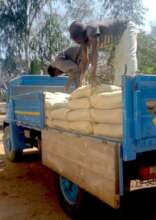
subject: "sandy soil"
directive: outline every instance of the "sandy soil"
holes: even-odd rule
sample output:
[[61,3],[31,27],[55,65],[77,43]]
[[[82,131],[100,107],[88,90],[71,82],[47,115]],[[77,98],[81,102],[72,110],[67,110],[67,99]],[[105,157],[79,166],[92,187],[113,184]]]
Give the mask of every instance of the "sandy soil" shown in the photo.
[[[17,163],[12,163],[8,161],[5,157],[2,142],[2,134],[0,130],[0,220],[71,220],[64,212],[60,206],[56,192],[55,180],[56,180],[54,173],[47,168],[41,165],[40,161],[36,154],[30,155],[25,155],[23,162]],[[156,220],[156,205],[155,201],[156,195],[156,190],[150,190],[143,192],[134,192],[129,195],[126,204],[124,220],[129,220],[127,219],[136,220]],[[111,219],[115,220],[116,215],[113,210],[100,201],[95,199],[94,197],[88,196],[84,208],[76,220],[92,220]]]
[[29,155],[25,155],[24,162],[16,163],[11,163],[5,158],[2,143],[2,134],[0,131],[0,220],[69,220],[69,219],[61,208],[56,194],[55,187],[55,176],[53,172],[42,166],[36,155],[31,156]]

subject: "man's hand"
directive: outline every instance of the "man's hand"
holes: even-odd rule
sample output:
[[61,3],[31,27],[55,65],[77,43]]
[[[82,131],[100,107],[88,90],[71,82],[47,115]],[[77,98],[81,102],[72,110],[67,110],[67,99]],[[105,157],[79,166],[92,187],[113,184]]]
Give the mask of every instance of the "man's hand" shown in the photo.
[[85,45],[83,45],[82,48],[82,58],[79,66],[80,70],[80,85],[78,86],[82,86],[85,73],[86,70],[88,65],[89,65],[88,54],[87,50],[87,46]]
[[96,76],[92,76],[91,81],[91,86],[94,87],[96,86]]
[[81,73],[80,77],[80,81],[79,86],[80,88],[83,84],[84,76],[85,75]]
[[68,89],[66,85],[64,87],[64,93],[67,93],[68,91]]
[[95,86],[96,84],[96,74],[97,60],[97,39],[95,38],[96,39],[92,39],[92,62],[91,66],[92,64],[91,71],[91,86]]
[[64,92],[67,93],[70,87],[74,81],[74,77],[71,75],[70,75],[65,86],[64,87]]

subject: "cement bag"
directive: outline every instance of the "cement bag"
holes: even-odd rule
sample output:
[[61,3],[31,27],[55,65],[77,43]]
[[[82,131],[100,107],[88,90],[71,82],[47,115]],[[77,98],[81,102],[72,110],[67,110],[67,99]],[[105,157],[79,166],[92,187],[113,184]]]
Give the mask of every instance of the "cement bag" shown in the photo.
[[92,92],[91,87],[90,85],[86,85],[88,86],[84,86],[80,87],[72,92],[71,94],[71,98],[74,99],[88,97],[90,97]]
[[120,124],[94,124],[93,127],[93,131],[94,135],[95,135],[99,136],[97,135],[108,137],[117,138],[121,138],[122,136],[122,125]]
[[72,121],[91,121],[90,110],[88,109],[79,109],[77,110],[69,111],[67,115],[67,120]]
[[89,109],[91,106],[88,98],[82,98],[78,99],[73,99],[68,102],[68,108],[71,109],[75,110],[76,109]]
[[53,97],[59,97],[63,99],[69,99],[70,98],[70,94],[59,92],[44,92],[45,98],[46,99],[53,99]]
[[46,118],[51,119],[49,120],[57,119],[62,120],[66,120],[67,118],[67,114],[69,111],[69,109],[65,108],[59,108],[61,109],[51,110],[47,109],[45,116],[46,114]]
[[60,100],[54,100],[56,101],[52,100],[45,100],[45,109],[54,110],[54,109],[65,108],[67,107],[67,101],[60,102]]
[[92,134],[93,130],[92,125],[90,122],[86,121],[78,121],[76,122],[69,122],[71,130],[77,132],[79,132],[85,134]]
[[69,123],[67,121],[57,120],[46,120],[46,125],[50,128],[61,128],[66,130],[70,130]]
[[83,86],[75,90],[71,93],[71,97],[72,99],[79,98],[90,97],[91,95],[100,93],[105,92],[110,92],[118,90],[121,90],[121,88],[117,86],[113,85],[111,85],[104,84],[94,87],[89,86],[91,85]]
[[118,109],[102,109],[104,110],[98,109],[91,109],[90,112],[92,121],[99,123],[104,123],[117,124],[121,124],[122,122],[122,109],[120,108],[116,108]]
[[68,100],[70,96],[69,94],[63,93],[52,93],[46,92],[44,93],[45,97],[45,109],[50,109],[65,108],[67,106]]
[[120,89],[119,91],[109,92],[102,93],[94,95],[90,97],[91,106],[98,109],[106,109],[121,108],[122,104],[122,92]]
[[121,90],[121,87],[113,85],[103,84],[100,85],[92,88],[92,95],[93,95],[106,92],[111,92]]

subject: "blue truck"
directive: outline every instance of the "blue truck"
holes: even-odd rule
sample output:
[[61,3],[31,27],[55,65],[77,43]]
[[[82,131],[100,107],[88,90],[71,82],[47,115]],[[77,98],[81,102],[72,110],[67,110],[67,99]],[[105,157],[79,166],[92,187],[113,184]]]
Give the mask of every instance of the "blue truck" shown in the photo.
[[92,194],[107,204],[116,209],[120,208],[122,199],[127,193],[131,191],[131,181],[138,180],[142,183],[149,180],[155,180],[156,176],[156,76],[139,74],[135,76],[123,76],[122,85],[123,133],[122,139],[118,139],[80,134],[57,129],[51,129],[46,127],[44,113],[44,91],[62,91],[65,83],[67,79],[64,77],[60,77],[53,79],[48,76],[33,76],[27,75],[21,76],[11,81],[8,88],[7,107],[7,116],[3,126],[4,134],[4,146],[7,157],[12,161],[16,161],[22,158],[23,149],[37,147],[41,153],[42,163],[54,171],[58,174],[58,186],[62,201],[65,205],[66,209],[72,213],[76,212],[81,203],[83,189]]

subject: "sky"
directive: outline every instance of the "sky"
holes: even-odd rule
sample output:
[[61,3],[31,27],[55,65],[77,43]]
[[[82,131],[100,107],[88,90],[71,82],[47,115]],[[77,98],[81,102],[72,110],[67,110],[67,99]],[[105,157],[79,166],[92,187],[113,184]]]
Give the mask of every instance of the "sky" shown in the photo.
[[156,0],[143,0],[143,2],[144,6],[149,10],[146,12],[145,19],[145,28],[143,28],[147,31],[150,31],[150,24],[151,22],[155,22],[156,24]]
[[145,26],[141,27],[146,31],[149,32],[150,30],[151,24],[152,22],[156,23],[156,0],[142,0],[143,2],[144,7],[148,9],[147,10],[145,16]]

